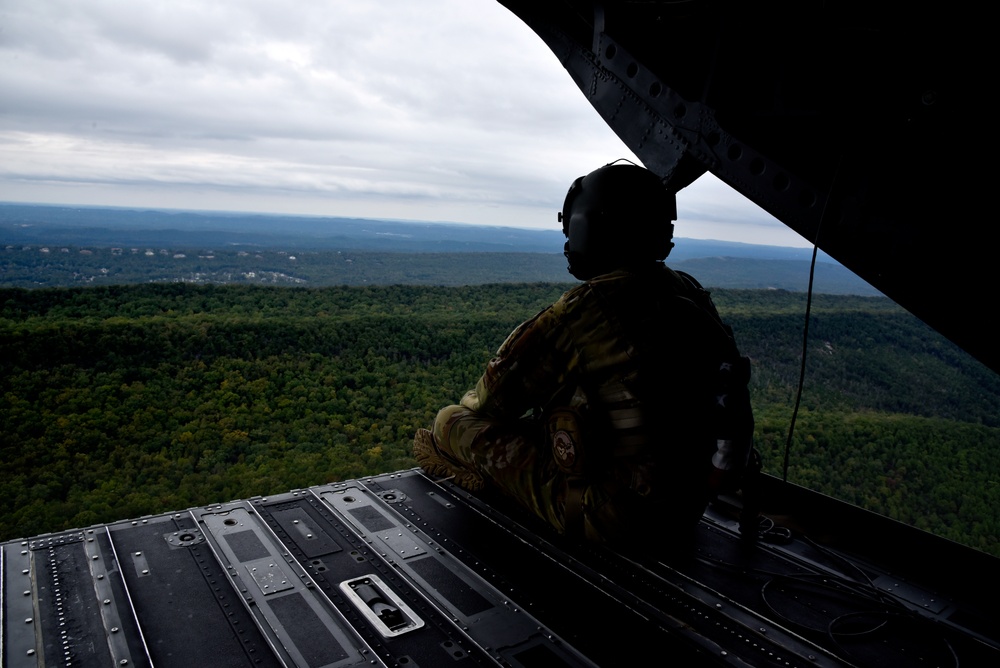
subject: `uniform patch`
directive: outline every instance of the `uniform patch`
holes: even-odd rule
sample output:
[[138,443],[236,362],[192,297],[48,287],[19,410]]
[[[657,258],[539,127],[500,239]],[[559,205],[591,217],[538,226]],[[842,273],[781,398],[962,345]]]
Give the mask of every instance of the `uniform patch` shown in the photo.
[[576,461],[577,455],[575,443],[569,433],[563,430],[555,432],[552,438],[553,455],[556,462],[561,469],[572,469]]

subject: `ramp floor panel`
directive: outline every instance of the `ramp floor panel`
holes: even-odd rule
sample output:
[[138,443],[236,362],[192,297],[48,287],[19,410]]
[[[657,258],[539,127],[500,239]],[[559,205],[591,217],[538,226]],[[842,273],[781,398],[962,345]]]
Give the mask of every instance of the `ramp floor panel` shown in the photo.
[[508,502],[485,493],[476,495],[413,470],[3,543],[0,665],[4,668],[51,666],[189,666],[339,668],[354,666],[606,666],[663,664],[739,666],[919,666],[1000,665],[997,615],[988,605],[972,604],[880,566],[871,555],[848,554],[775,530],[756,541],[742,541],[734,519],[711,507],[696,530],[693,550],[671,550],[676,533],[671,526],[653,526],[628,549],[574,543],[558,536]]

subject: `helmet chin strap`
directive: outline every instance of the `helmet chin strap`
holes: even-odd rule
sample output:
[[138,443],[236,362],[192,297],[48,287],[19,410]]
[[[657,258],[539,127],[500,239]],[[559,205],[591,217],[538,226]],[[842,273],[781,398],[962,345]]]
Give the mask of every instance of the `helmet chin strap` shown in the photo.
[[564,246],[564,255],[567,260],[567,271],[577,279],[586,281],[610,270],[602,271],[600,267],[596,266],[594,261],[585,254],[578,251],[573,251],[569,250],[569,242],[567,241]]
[[583,254],[568,250],[568,241],[564,247],[564,255],[567,259],[567,269],[569,273],[579,280],[588,280],[599,274],[589,265]]

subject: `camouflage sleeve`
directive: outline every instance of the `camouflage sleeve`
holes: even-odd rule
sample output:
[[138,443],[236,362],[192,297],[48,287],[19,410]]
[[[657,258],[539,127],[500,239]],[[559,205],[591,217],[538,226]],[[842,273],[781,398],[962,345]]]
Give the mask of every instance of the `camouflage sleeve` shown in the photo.
[[573,347],[571,343],[571,333],[564,320],[565,297],[514,329],[490,361],[476,388],[463,398],[462,403],[467,408],[501,419],[517,419],[533,408],[543,406],[565,384],[568,372],[573,368]]

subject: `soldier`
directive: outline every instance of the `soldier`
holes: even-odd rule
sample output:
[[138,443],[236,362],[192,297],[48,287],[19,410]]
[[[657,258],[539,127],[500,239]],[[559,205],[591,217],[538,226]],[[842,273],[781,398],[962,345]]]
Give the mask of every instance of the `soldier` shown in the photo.
[[561,214],[569,272],[585,282],[566,292],[558,301],[516,328],[501,346],[477,384],[457,405],[441,409],[431,431],[420,429],[414,439],[414,456],[428,474],[451,477],[470,492],[493,486],[564,534],[611,542],[675,518],[692,528],[713,494],[736,483],[748,457],[754,425],[748,398],[749,360],[740,356],[729,328],[722,323],[707,292],[694,279],[663,264],[672,247],[675,197],[652,172],[631,164],[609,164],[577,180],[570,186]]

